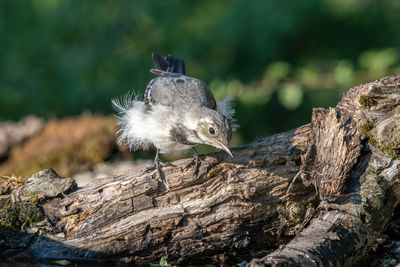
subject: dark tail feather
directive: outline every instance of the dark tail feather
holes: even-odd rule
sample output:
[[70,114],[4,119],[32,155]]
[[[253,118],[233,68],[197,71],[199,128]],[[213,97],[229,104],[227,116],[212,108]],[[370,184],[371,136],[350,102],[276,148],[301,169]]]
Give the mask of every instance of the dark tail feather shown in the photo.
[[166,57],[164,57],[160,54],[156,52],[152,54],[153,61],[156,69],[167,72],[172,73],[177,73],[181,74],[186,75],[185,67],[185,63],[182,59],[175,58],[170,55]]

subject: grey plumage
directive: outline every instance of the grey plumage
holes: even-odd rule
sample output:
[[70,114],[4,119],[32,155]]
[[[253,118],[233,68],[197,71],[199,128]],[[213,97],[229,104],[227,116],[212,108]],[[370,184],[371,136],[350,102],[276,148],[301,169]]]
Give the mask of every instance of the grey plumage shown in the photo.
[[179,108],[185,108],[185,105],[193,105],[205,107],[216,110],[216,102],[212,93],[205,83],[200,80],[183,75],[173,73],[167,76],[161,76],[152,80],[147,87],[145,93],[145,102],[146,108],[151,109],[151,105],[158,105],[173,106]]
[[119,142],[126,140],[131,149],[146,149],[152,144],[158,149],[156,158],[158,162],[158,150],[162,153],[178,150],[190,149],[199,144],[207,144],[223,149],[232,156],[229,145],[232,133],[232,126],[236,127],[233,117],[232,99],[228,98],[223,101],[217,103],[211,91],[205,83],[200,80],[186,75],[184,61],[170,56],[164,57],[155,52],[153,58],[156,69],[150,71],[159,76],[150,81],[145,92],[144,100],[140,102],[137,98],[121,101],[113,100],[113,104],[119,113],[119,119],[120,133]]

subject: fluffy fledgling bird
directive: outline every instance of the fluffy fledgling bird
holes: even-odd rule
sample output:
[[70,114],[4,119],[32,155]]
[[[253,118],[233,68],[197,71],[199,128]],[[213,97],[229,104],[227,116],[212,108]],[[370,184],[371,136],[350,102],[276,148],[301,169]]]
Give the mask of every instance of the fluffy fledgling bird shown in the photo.
[[140,101],[137,96],[129,94],[121,99],[115,99],[111,102],[118,113],[119,136],[118,143],[126,141],[131,150],[148,149],[152,144],[157,148],[154,164],[162,177],[159,158],[159,153],[187,150],[193,148],[196,167],[196,173],[200,163],[198,154],[194,147],[200,144],[207,144],[226,151],[233,158],[229,145],[233,129],[239,128],[233,117],[235,111],[233,107],[233,97],[227,97],[223,102],[216,102],[212,93],[205,83],[198,79],[186,76],[184,61],[171,56],[163,57],[157,53],[153,53],[153,59],[156,69],[151,70],[157,77],[150,81],[145,92],[144,100]]

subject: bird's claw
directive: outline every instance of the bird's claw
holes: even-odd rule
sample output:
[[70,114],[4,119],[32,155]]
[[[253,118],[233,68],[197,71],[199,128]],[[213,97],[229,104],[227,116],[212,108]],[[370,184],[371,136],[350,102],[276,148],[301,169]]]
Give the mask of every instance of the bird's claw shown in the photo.
[[201,161],[200,156],[197,151],[193,148],[194,153],[193,156],[192,160],[185,165],[184,168],[185,169],[189,168],[190,167],[194,164],[194,170],[193,175],[196,176],[198,175],[202,160]]
[[148,173],[153,171],[156,170],[157,170],[157,171],[162,179],[165,179],[164,174],[162,170],[163,164],[160,162],[153,162],[155,163],[151,166],[146,168],[146,171],[145,169],[144,173]]
[[158,170],[164,167],[177,167],[176,165],[170,162],[166,162],[164,163],[160,161],[156,162],[158,163],[154,162],[152,166],[148,167],[147,167],[145,172],[155,171],[153,170],[157,169]]
[[161,166],[164,167],[178,167],[176,165],[171,162],[166,162],[164,163],[160,162]]
[[166,181],[164,172],[163,172],[162,168],[165,167],[175,166],[175,165],[169,162],[165,163],[162,163],[159,158],[159,151],[158,149],[155,157],[153,166],[149,167],[145,170],[145,173],[152,171],[157,170],[158,175],[161,183],[165,185],[166,189],[168,189],[168,185]]

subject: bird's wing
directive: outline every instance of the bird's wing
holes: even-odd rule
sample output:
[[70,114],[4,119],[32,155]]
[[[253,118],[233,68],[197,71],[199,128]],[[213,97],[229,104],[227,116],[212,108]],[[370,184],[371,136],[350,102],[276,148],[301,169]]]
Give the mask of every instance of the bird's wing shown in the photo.
[[175,89],[174,89],[181,98],[185,103],[191,103],[194,105],[198,105],[206,107],[212,109],[216,110],[216,101],[211,91],[205,83],[198,79],[186,76],[179,78],[174,78],[173,81]]
[[158,80],[160,78],[156,78],[151,80],[149,84],[147,86],[145,91],[144,100],[145,107],[147,110],[151,110],[153,105],[158,105],[171,106],[171,103],[173,103],[173,99],[172,95],[168,93],[169,89],[167,88],[166,87],[164,91],[161,84],[167,85],[169,84]]
[[186,76],[185,65],[184,61],[180,59],[172,57],[171,55],[164,57],[157,53],[152,54],[154,64],[156,68],[151,70],[152,73],[161,76],[152,80],[148,85],[145,92],[145,107],[150,110],[152,105],[165,105],[167,106],[182,105],[182,103],[193,103],[197,105],[201,105],[215,110],[217,106],[214,96],[208,87],[200,80]]
[[[171,55],[164,57],[160,54],[156,52],[152,53],[152,57],[155,68],[150,70],[153,74],[163,77],[170,77],[184,75],[186,74],[184,61],[180,59],[172,57]],[[172,84],[167,82],[161,82],[162,85],[167,86],[165,90],[161,90],[160,85],[157,86],[158,81],[157,78],[150,81],[146,88],[145,93],[144,101],[146,109],[151,110],[151,105],[163,105],[170,106],[174,100],[171,96],[171,91],[167,88]]]
[[177,76],[164,76],[153,79],[148,85],[145,92],[145,96],[144,100],[146,109],[151,110],[152,105],[176,106],[192,104],[199,106],[204,106],[208,108],[216,110],[217,105],[214,97],[211,91],[204,82],[194,78],[182,75]]

